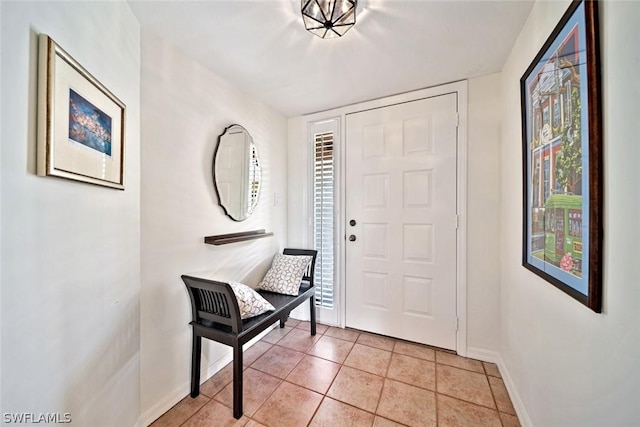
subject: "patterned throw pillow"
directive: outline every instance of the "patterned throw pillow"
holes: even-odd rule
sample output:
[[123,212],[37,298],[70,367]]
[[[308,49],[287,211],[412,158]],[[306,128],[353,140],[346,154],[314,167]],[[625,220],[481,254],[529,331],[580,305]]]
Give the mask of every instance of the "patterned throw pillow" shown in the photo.
[[258,287],[260,289],[282,294],[298,296],[300,284],[305,271],[312,260],[312,256],[300,256],[276,254],[273,260],[271,267]]
[[236,282],[229,282],[229,283],[236,297],[240,310],[241,318],[244,319],[256,316],[266,312],[275,310],[274,306],[266,300],[254,290],[250,287],[244,284]]

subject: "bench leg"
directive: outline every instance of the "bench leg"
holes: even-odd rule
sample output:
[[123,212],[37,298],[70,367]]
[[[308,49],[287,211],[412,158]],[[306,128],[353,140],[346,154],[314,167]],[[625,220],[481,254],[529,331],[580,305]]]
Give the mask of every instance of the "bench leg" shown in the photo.
[[243,412],[243,351],[241,343],[236,343],[233,347],[233,415],[235,419],[241,419]]
[[285,323],[288,319],[289,318],[289,314],[287,314],[286,317],[280,319],[279,324],[281,329],[285,327]]
[[315,295],[310,296],[310,321],[311,335],[314,336],[316,335],[316,312],[315,299]]
[[200,372],[201,356],[201,343],[202,339],[201,336],[196,335],[195,331],[193,332],[192,351],[192,360],[191,383],[191,392],[190,396],[193,398],[197,397],[199,394]]

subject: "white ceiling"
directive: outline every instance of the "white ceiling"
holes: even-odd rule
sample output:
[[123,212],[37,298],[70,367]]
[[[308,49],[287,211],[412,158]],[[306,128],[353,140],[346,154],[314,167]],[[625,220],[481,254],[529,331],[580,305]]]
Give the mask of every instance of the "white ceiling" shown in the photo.
[[128,0],[143,29],[159,36],[231,83],[290,117],[300,115],[500,71],[533,4],[530,0],[488,1],[462,0],[435,1],[427,0],[359,0],[356,25],[344,37],[336,39],[320,39],[305,30],[300,13],[300,0],[224,1],[150,1]]

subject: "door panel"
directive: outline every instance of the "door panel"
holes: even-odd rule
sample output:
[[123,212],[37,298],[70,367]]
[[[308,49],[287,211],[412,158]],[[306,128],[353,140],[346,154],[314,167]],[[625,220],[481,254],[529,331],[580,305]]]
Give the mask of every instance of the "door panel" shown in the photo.
[[456,93],[432,98],[346,115],[346,220],[356,219],[356,226],[346,225],[347,235],[355,235],[355,241],[346,241],[346,326],[450,349],[456,347],[456,254],[457,104]]

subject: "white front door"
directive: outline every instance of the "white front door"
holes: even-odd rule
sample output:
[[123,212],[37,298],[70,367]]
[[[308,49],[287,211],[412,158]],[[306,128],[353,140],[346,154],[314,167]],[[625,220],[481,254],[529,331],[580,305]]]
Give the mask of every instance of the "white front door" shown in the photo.
[[453,93],[347,115],[346,120],[346,288],[346,326],[358,329],[455,350],[457,324],[456,307],[457,159],[457,94]]

